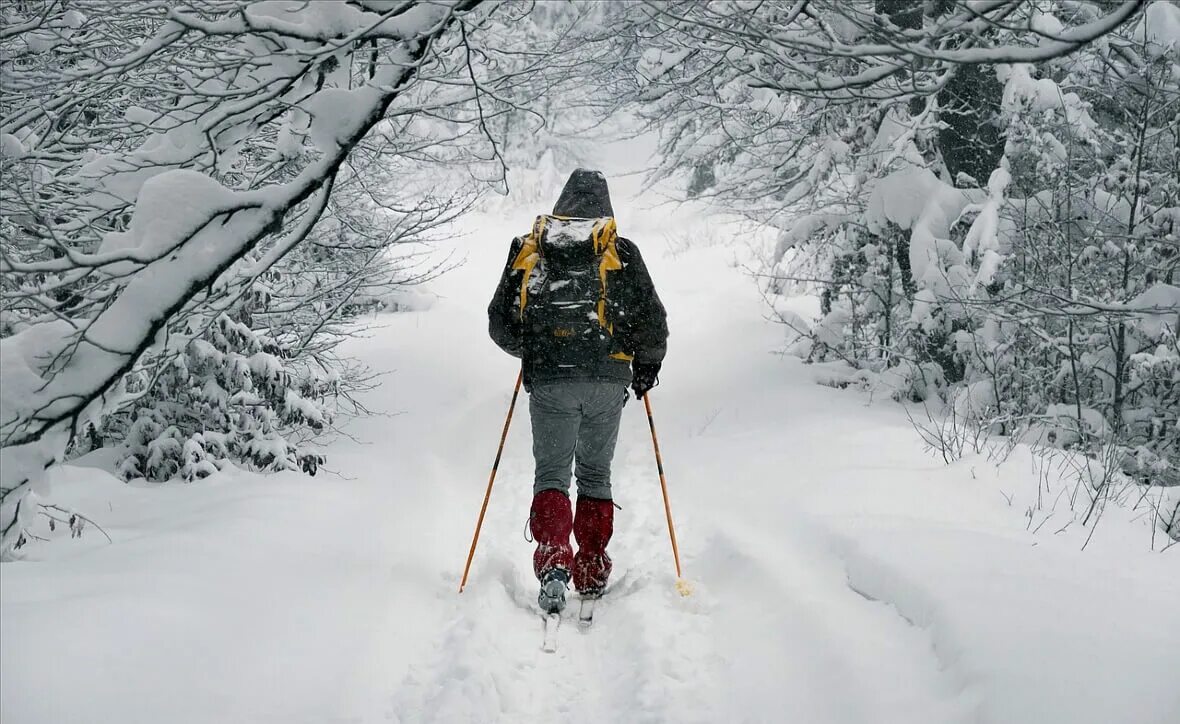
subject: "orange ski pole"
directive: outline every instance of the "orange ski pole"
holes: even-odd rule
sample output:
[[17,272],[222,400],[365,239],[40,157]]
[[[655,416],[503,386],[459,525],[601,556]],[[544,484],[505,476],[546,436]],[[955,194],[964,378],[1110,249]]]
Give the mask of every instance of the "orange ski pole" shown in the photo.
[[681,583],[681,567],[676,536],[674,528],[664,470],[650,400],[650,393],[646,393],[643,397],[651,433],[666,515],[678,582],[676,587],[686,596],[689,589]]
[[477,522],[473,538],[467,558],[458,593],[462,593],[467,581],[471,565],[490,498],[494,481],[501,458],[520,389],[522,384],[523,369],[517,377],[508,413],[503,428],[497,453],[494,460],[485,494]]

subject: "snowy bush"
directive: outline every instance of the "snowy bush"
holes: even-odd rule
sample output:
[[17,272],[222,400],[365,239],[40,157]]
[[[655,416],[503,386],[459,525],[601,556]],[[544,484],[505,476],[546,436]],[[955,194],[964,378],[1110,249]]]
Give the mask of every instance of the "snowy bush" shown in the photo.
[[104,438],[121,440],[126,453],[118,466],[121,477],[160,481],[178,477],[189,481],[206,477],[232,462],[254,470],[303,470],[314,475],[323,458],[299,443],[300,437],[324,430],[331,421],[331,403],[340,382],[334,372],[315,372],[289,348],[222,314],[204,335],[189,342],[183,351],[150,381],[129,410],[109,417],[103,430]]

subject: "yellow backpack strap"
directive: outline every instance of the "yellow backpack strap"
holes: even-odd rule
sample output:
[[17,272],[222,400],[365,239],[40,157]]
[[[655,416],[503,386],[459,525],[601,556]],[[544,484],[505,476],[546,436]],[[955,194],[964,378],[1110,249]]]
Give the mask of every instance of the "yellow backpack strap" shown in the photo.
[[592,236],[595,254],[600,254],[604,253],[608,247],[613,248],[617,237],[617,226],[613,217],[608,217],[597,222],[592,231]]
[[[608,218],[596,226],[593,235],[595,250],[601,254],[601,259],[599,267],[600,295],[597,312],[600,325],[605,328],[613,335],[613,322],[608,322],[606,318],[607,284],[607,276],[609,272],[623,269],[617,250],[617,227],[614,218]],[[616,352],[609,356],[614,359],[630,362],[634,357],[624,352]]]
[[607,329],[613,333],[613,325],[606,320],[607,280],[608,272],[622,269],[622,265],[617,252],[617,229],[615,220],[610,217],[596,224],[592,232],[592,237],[596,254],[601,254],[599,267],[600,295],[597,307],[597,315],[600,326]]
[[512,269],[523,271],[520,288],[519,307],[519,319],[523,320],[527,300],[528,286],[531,275],[539,259],[539,243],[547,223],[547,217],[542,215],[537,217],[531,232],[523,240],[522,246],[512,265]]

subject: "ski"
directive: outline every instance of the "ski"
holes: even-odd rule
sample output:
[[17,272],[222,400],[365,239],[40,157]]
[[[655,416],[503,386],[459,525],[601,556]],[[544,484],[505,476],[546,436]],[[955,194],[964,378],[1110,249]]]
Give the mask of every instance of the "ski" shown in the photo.
[[580,629],[584,631],[590,629],[593,624],[595,604],[599,600],[600,596],[590,596],[581,598],[578,617],[578,624]]
[[596,593],[585,593],[581,594],[581,599],[578,606],[578,628],[584,631],[588,631],[590,626],[594,626],[594,608],[605,591],[599,591]]
[[557,632],[560,626],[561,620],[560,612],[553,612],[551,613],[543,614],[543,640],[541,650],[547,653],[552,653],[556,652],[557,646]]

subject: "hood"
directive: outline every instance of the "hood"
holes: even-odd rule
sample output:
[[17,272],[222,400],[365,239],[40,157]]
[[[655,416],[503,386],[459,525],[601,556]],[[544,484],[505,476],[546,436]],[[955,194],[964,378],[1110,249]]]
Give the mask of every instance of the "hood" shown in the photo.
[[600,171],[585,169],[577,169],[569,177],[553,210],[553,215],[580,218],[614,217],[605,176]]

